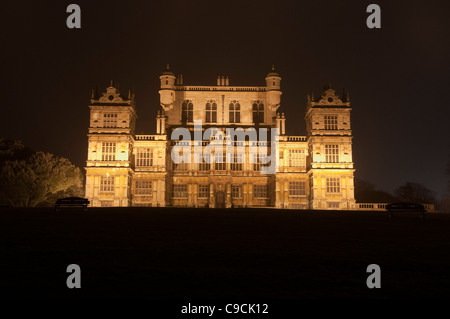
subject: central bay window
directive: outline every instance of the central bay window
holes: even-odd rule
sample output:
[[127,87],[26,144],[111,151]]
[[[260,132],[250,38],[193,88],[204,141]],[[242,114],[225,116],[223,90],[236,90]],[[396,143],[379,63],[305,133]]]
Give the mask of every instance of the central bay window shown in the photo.
[[215,153],[214,162],[215,160],[215,170],[220,171],[226,170],[226,153],[222,152],[224,153],[217,152],[219,153]]
[[240,153],[236,153],[237,151],[236,149],[235,152],[233,155],[233,160],[231,161],[230,168],[233,171],[242,171],[243,169],[244,155],[246,154]]

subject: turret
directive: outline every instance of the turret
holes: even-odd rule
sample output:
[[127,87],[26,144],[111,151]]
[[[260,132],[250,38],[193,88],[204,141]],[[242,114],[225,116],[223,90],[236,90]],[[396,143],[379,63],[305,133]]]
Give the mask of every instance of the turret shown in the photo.
[[265,78],[266,82],[266,86],[268,91],[273,90],[280,90],[281,88],[280,84],[281,80],[281,79],[280,75],[276,72],[274,66],[272,66],[272,68],[271,72],[268,73]]
[[274,66],[272,66],[272,71],[267,74],[265,78],[266,82],[267,98],[268,105],[271,107],[273,112],[277,112],[276,111],[280,105],[281,94],[282,94],[280,85],[281,79],[280,75],[276,72]]
[[167,64],[166,70],[163,71],[160,77],[160,84],[161,82],[160,88],[161,88],[159,92],[160,94],[160,103],[164,110],[171,108],[171,104],[172,105],[175,98],[175,85],[176,77],[172,71],[170,69],[169,64]]

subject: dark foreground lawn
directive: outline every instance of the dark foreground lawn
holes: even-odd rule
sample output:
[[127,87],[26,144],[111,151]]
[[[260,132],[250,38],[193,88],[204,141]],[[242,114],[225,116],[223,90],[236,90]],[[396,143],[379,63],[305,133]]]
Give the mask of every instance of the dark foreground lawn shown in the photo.
[[[407,298],[450,297],[450,215],[431,214],[424,220],[417,214],[403,214],[390,219],[383,212],[315,212],[248,209],[220,210],[160,208],[122,208],[118,209],[91,209],[87,212],[69,211],[58,212],[48,209],[32,209],[26,210],[0,209],[1,293],[3,297],[63,298],[84,297],[156,298],[185,300],[194,299],[285,299],[334,297],[353,298]],[[81,268],[81,289],[67,289],[66,284],[68,264],[78,264]],[[381,289],[368,289],[366,267],[373,263],[381,266]]]

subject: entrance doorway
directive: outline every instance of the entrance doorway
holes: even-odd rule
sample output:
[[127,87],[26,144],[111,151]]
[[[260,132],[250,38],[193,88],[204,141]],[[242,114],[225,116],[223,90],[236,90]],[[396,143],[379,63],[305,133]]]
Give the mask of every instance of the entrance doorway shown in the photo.
[[216,193],[216,203],[215,207],[218,208],[225,208],[225,199],[224,192],[220,191]]

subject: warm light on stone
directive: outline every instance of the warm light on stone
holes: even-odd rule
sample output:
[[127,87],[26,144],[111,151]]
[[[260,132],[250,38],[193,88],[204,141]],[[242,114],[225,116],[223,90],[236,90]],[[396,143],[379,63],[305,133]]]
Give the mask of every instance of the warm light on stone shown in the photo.
[[[266,77],[266,86],[232,86],[228,76],[218,76],[216,86],[186,86],[181,75],[175,75],[169,68],[160,75],[160,105],[157,111],[156,135],[135,135],[135,128],[137,116],[133,91],[126,98],[119,93],[118,84],[112,83],[103,94],[93,92],[90,105],[90,118],[88,156],[86,167],[86,196],[94,206],[165,206],[210,207],[267,207],[309,209],[355,209],[353,180],[352,135],[350,124],[350,102],[346,93],[341,97],[330,87],[325,88],[321,97],[315,100],[312,95],[308,95],[306,116],[307,136],[286,136],[286,116],[278,111],[281,104],[281,77],[273,69]],[[253,147],[249,141],[234,144],[243,148],[242,155],[233,155],[236,162],[232,162],[224,155],[226,163],[195,163],[194,147],[189,147],[194,162],[174,164],[170,152],[177,142],[170,139],[173,129],[184,127],[194,136],[194,121],[202,121],[201,129],[196,133],[202,135],[207,128],[258,128],[277,129],[279,136],[278,148],[274,154],[277,164],[277,171],[272,174],[261,174],[261,164],[251,162]],[[207,141],[203,140],[200,149],[205,150]],[[218,153],[210,153],[218,159]]]

